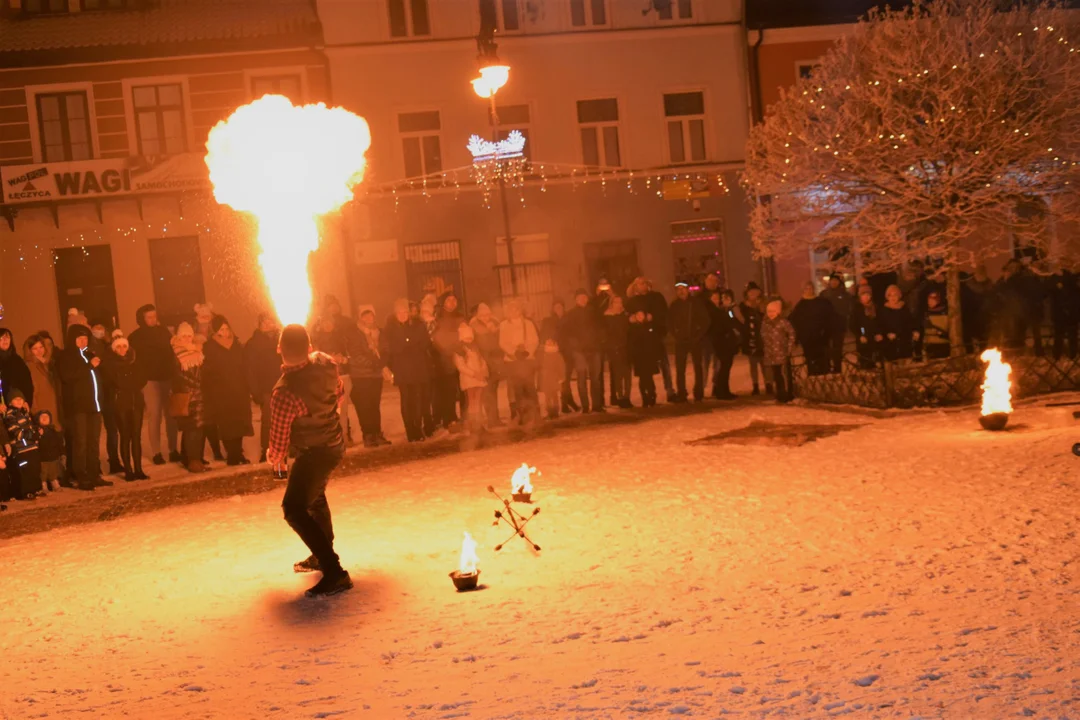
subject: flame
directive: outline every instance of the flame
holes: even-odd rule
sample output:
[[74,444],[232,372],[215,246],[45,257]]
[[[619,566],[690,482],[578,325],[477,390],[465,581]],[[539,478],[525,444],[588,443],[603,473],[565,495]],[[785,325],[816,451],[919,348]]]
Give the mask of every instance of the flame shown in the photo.
[[513,473],[511,480],[513,494],[524,493],[531,493],[533,489],[531,483],[531,475],[537,472],[536,467],[530,467],[526,462]]
[[985,379],[982,387],[983,393],[981,415],[1012,412],[1010,383],[1011,365],[1002,362],[1002,355],[998,349],[986,349],[981,356],[981,360],[988,363],[985,374]]
[[464,575],[471,575],[477,573],[478,558],[476,551],[477,544],[468,532],[465,532],[462,544],[459,566],[459,574]]
[[323,104],[295,106],[284,96],[268,95],[237,109],[229,118],[218,123],[208,134],[206,161],[216,200],[238,211],[251,213],[258,222],[259,259],[276,313],[283,324],[306,323],[311,310],[312,291],[307,273],[309,255],[319,246],[318,219],[352,199],[352,188],[364,178],[365,154],[372,140],[366,120],[340,107],[328,108]]

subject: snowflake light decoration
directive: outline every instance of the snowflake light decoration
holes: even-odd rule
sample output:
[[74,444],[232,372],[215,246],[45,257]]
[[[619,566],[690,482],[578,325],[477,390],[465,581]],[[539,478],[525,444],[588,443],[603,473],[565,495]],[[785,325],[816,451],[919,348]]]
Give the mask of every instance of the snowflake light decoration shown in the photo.
[[485,205],[490,206],[490,197],[495,186],[501,183],[514,188],[522,187],[527,163],[524,157],[524,150],[526,139],[520,131],[512,130],[505,139],[494,142],[473,134],[470,138],[467,147],[473,158],[473,176],[478,186],[482,189]]

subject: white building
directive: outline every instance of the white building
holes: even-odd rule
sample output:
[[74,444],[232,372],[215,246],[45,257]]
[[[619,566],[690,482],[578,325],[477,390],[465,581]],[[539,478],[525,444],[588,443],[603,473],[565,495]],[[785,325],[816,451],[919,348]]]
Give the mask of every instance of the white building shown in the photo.
[[[577,286],[591,287],[604,274],[620,292],[635,275],[645,274],[669,295],[675,280],[718,271],[724,284],[738,288],[759,276],[746,229],[746,202],[736,182],[749,122],[745,35],[739,0],[318,0],[334,102],[366,117],[372,130],[366,202],[353,205],[345,223],[353,304],[373,303],[384,314],[394,298],[453,289],[471,306],[518,294],[528,298],[535,314],[545,314],[552,297],[568,299]],[[469,135],[491,135],[487,101],[475,95],[469,81],[478,75],[477,42],[482,8],[497,13],[499,57],[511,67],[510,80],[496,97],[501,134],[517,128],[527,137],[526,152],[534,167],[523,188],[508,191],[513,261],[501,239],[507,234],[497,192],[486,209],[481,193],[469,182]],[[423,175],[426,181],[404,182]]]

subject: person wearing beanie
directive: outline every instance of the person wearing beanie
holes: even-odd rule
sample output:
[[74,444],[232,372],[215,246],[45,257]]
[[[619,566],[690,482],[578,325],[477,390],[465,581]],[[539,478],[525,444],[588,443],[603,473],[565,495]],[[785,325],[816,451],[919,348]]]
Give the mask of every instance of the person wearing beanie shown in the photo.
[[60,459],[63,454],[63,439],[55,423],[55,419],[50,411],[42,410],[33,414],[38,436],[39,457],[41,468],[41,482],[42,490],[59,491],[61,487],[60,482]]
[[474,436],[478,435],[484,430],[483,413],[483,395],[488,384],[489,370],[480,347],[476,341],[475,332],[469,324],[461,324],[458,329],[459,344],[455,352],[454,360],[458,374],[461,391],[467,396],[464,406],[464,419],[467,432]]
[[42,489],[40,478],[41,473],[38,446],[38,434],[27,402],[21,391],[17,389],[11,392],[4,418],[7,437],[7,443],[10,448],[7,468],[15,497],[21,499],[34,499]]
[[20,391],[28,404],[32,404],[34,397],[34,387],[30,370],[23,358],[19,354],[11,331],[5,328],[0,328],[0,382],[2,382],[3,398],[4,402],[10,404],[10,399],[15,390]]
[[283,469],[291,448],[297,453],[290,469],[282,504],[285,520],[310,550],[311,556],[293,565],[295,573],[321,571],[323,577],[305,593],[310,597],[332,595],[352,589],[352,582],[334,550],[331,516],[325,492],[330,474],[340,463],[345,453],[345,443],[338,415],[344,392],[344,385],[331,358],[321,353],[313,353],[307,331],[301,325],[289,325],[283,329],[279,342],[279,352],[283,360],[282,375],[273,391],[271,399],[271,433],[268,460],[277,472]]
[[571,354],[577,378],[578,393],[583,413],[593,412],[604,413],[604,395],[601,375],[602,363],[602,327],[599,314],[590,302],[590,296],[587,290],[580,288],[574,294],[575,306],[567,312],[563,324],[563,338]]
[[175,357],[171,345],[171,334],[168,328],[161,324],[155,305],[147,304],[136,310],[137,329],[131,333],[129,338],[130,346],[147,380],[143,393],[150,451],[155,465],[164,465],[166,461],[161,442],[162,425],[164,421],[169,462],[181,462],[177,441],[178,435],[176,419],[168,412],[171,392],[176,373]]
[[131,347],[128,339],[120,335],[114,337],[111,343],[111,351],[106,357],[103,369],[112,393],[112,406],[114,410],[119,437],[118,452],[122,472],[126,481],[145,480],[149,477],[144,473],[142,463],[142,430],[145,411],[145,402],[143,392],[147,383],[145,367],[137,361],[136,351]]
[[102,360],[90,348],[91,333],[88,326],[77,323],[70,326],[67,331],[65,349],[57,362],[62,385],[61,394],[69,439],[68,456],[68,470],[73,476],[78,488],[89,491],[102,486],[111,486],[112,482],[103,479],[101,475],[100,458],[100,438],[102,425],[100,387],[100,367]]
[[412,316],[408,300],[400,299],[394,303],[394,312],[387,320],[381,336],[380,350],[400,394],[400,407],[407,440],[411,443],[424,441],[428,428],[425,424],[430,415],[431,348],[431,339],[424,321],[418,316]]
[[246,380],[245,358],[243,345],[236,337],[226,319],[218,314],[211,322],[211,337],[204,347],[205,359],[202,378],[202,384],[207,424],[214,426],[218,431],[227,456],[227,465],[232,466],[251,464],[243,452],[243,438],[254,435],[251,407],[251,397]]
[[833,273],[829,278],[827,287],[819,296],[829,302],[832,308],[832,319],[829,330],[828,345],[828,356],[829,368],[832,373],[841,373],[844,353],[844,345],[850,321],[855,298],[845,286],[843,276],[838,273]]
[[193,327],[188,322],[181,322],[171,340],[171,345],[179,370],[175,377],[168,410],[176,420],[181,433],[182,461],[190,473],[202,473],[208,469],[203,458],[204,434],[204,407],[202,387],[202,370],[205,358]]

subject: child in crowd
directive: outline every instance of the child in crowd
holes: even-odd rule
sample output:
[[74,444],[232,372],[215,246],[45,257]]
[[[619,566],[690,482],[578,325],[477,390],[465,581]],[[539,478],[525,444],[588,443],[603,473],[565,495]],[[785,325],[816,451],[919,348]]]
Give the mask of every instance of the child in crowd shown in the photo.
[[19,390],[14,390],[11,395],[9,405],[5,414],[5,426],[8,438],[9,456],[8,468],[13,486],[13,493],[15,497],[23,499],[34,499],[41,488],[37,430],[25,399]]
[[477,435],[484,429],[483,410],[483,395],[489,379],[489,370],[480,348],[475,339],[475,333],[471,326],[463,323],[458,328],[459,343],[453,355],[454,362],[458,372],[460,389],[466,394],[465,415],[465,424],[467,432],[471,435]]
[[514,355],[514,362],[507,364],[508,380],[508,386],[515,400],[516,412],[515,418],[520,425],[526,427],[533,427],[540,418],[538,393],[536,386],[536,377],[535,363],[524,346],[519,346]]
[[767,376],[763,368],[763,351],[761,331],[763,316],[761,307],[762,299],[762,290],[754,283],[749,283],[744,292],[744,300],[739,306],[744,331],[742,335],[742,350],[749,360],[749,366],[752,385],[752,395],[760,395],[759,377],[764,376],[766,393],[770,393],[772,389]]
[[792,350],[796,343],[794,327],[786,318],[781,317],[783,304],[781,300],[776,299],[769,302],[766,307],[766,316],[761,325],[761,337],[763,348],[763,357],[767,372],[771,375],[776,391],[776,399],[778,403],[789,403],[794,397],[791,381],[790,358]]
[[43,491],[47,490],[56,491],[60,490],[60,458],[63,453],[63,439],[53,423],[52,414],[48,411],[39,411],[34,417],[38,435],[39,458],[41,467],[41,486]]
[[540,362],[540,390],[544,395],[548,418],[553,419],[559,417],[560,407],[560,399],[566,371],[566,362],[560,350],[557,340],[552,336],[545,340]]

